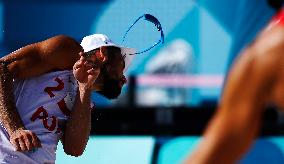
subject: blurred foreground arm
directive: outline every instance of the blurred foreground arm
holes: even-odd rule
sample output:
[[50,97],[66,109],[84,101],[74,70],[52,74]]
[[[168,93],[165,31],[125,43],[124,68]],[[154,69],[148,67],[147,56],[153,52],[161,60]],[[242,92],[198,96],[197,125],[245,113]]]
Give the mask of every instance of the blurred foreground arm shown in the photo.
[[229,74],[227,83],[225,86],[219,108],[212,121],[210,122],[203,139],[195,151],[185,163],[200,164],[211,164],[224,163],[229,164],[237,162],[248,149],[257,135],[260,128],[262,115],[266,105],[272,102],[281,106],[283,105],[284,91],[283,87],[284,67],[283,57],[284,47],[284,27],[274,27],[273,29],[264,32],[256,39],[255,43],[244,51],[236,62]]

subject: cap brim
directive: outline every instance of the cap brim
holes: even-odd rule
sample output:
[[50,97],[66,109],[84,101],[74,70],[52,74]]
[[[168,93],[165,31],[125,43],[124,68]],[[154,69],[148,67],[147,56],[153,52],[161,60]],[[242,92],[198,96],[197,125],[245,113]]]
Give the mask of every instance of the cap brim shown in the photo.
[[135,56],[135,53],[138,51],[134,50],[136,49],[124,47],[120,47],[121,49],[121,53],[124,57],[125,63],[125,65],[124,71],[125,73],[131,64]]

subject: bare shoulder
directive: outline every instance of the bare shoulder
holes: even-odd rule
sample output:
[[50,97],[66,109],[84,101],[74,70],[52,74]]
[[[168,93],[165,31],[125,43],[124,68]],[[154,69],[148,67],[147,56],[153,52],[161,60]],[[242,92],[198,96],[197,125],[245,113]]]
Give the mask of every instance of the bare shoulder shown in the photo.
[[53,49],[59,50],[60,49],[64,49],[68,47],[68,49],[75,50],[80,50],[82,49],[79,43],[73,38],[69,36],[65,35],[59,35],[52,37],[41,42],[39,42],[39,44],[42,48],[46,48],[44,47],[48,46],[48,48],[52,50]]
[[256,39],[253,45],[251,46],[253,47],[252,49],[257,53],[267,58],[273,57],[274,59],[278,59],[283,58],[283,53],[280,53],[284,51],[284,26],[277,25],[263,31]]
[[227,77],[227,79],[222,96],[221,103],[227,107],[244,108],[244,106],[257,110],[262,109],[264,105],[270,101],[276,86],[280,82],[279,78],[284,77],[284,62],[283,58],[284,46],[284,27],[275,27],[268,31],[265,31],[257,37],[257,38],[250,46],[245,49],[235,61]]
[[83,50],[79,43],[74,39],[68,36],[62,35],[58,35],[40,42],[34,43],[23,47],[11,53],[0,59],[0,61],[3,61],[9,64],[9,71],[17,78],[24,78],[33,77],[39,75],[56,70],[72,70],[73,65],[79,58],[79,52]]
[[251,53],[253,57],[253,60],[255,60],[257,64],[255,69],[271,74],[274,74],[275,76],[279,76],[280,71],[284,69],[284,62],[283,57],[284,53],[284,27],[282,26],[275,26],[270,29],[263,32],[259,36],[254,43],[250,48]]
[[42,53],[43,60],[61,69],[71,68],[75,62],[79,59],[79,52],[83,50],[79,43],[74,39],[68,36],[64,35],[59,35],[48,39],[41,42],[39,42],[39,46],[40,50]]

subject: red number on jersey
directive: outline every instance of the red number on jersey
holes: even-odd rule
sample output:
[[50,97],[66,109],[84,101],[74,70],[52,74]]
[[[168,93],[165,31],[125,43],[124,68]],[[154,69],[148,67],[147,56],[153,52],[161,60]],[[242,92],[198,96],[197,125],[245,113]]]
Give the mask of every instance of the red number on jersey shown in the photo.
[[64,87],[64,83],[61,79],[57,78],[54,80],[59,83],[58,84],[56,87],[47,87],[43,90],[48,93],[51,98],[55,96],[53,92],[54,91],[59,91],[63,89]]

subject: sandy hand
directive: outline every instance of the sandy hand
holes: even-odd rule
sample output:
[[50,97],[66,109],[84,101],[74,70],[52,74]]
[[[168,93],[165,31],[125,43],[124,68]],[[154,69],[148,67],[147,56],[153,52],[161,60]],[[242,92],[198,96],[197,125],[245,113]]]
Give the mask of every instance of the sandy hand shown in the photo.
[[80,52],[79,55],[80,55],[80,59],[74,64],[73,69],[73,73],[75,77],[79,83],[79,87],[83,87],[86,89],[92,89],[90,88],[94,85],[93,84],[99,75],[101,66],[106,62],[107,58],[103,55],[100,53],[99,53],[95,55],[95,59],[91,60],[86,57],[83,52]]
[[19,129],[15,131],[10,135],[10,141],[15,148],[16,151],[31,151],[36,149],[40,147],[41,147],[41,143],[36,134],[29,130]]

